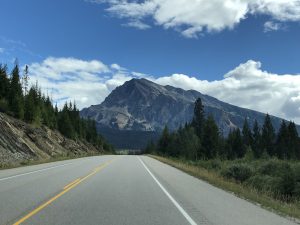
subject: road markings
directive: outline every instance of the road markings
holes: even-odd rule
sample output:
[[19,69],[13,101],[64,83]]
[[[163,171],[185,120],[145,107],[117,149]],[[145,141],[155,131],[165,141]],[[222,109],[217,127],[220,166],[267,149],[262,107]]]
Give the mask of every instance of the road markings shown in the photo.
[[74,163],[67,163],[65,164],[59,165],[46,168],[42,169],[41,169],[34,171],[29,172],[20,174],[7,177],[3,178],[0,178],[0,181],[12,179],[18,177],[19,177],[31,174],[38,173],[44,171],[53,169],[66,166]]
[[64,190],[76,183],[82,179],[79,178],[75,180],[68,184],[63,188]]
[[110,164],[114,159],[113,159],[96,168],[98,169],[96,170],[95,170],[79,180],[80,181],[75,182],[75,181],[68,185],[67,185],[68,187],[58,194],[32,211],[28,214],[13,224],[14,225],[19,225],[27,220],[31,217],[33,216],[49,205],[56,200],[69,191],[77,186],[85,180],[92,176]]
[[157,179],[148,168],[140,158],[139,156],[138,158],[146,170],[151,176],[158,185],[171,201],[181,213],[191,225],[197,225],[197,224],[188,214],[179,204],[169,193]]

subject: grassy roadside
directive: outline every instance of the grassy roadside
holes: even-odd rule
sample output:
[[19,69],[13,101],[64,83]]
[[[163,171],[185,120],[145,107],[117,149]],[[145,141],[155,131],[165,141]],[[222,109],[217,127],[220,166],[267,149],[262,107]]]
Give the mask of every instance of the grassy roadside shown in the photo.
[[160,161],[183,171],[195,177],[202,179],[215,186],[235,194],[237,196],[250,201],[270,211],[275,212],[283,216],[289,217],[299,223],[300,223],[300,202],[293,202],[287,203],[273,198],[266,193],[259,193],[255,190],[251,188],[241,184],[226,179],[222,177],[217,173],[213,171],[210,171],[200,166],[192,165],[185,161],[179,159],[169,158],[153,155],[148,155],[151,157]]
[[[62,156],[53,157],[48,159],[32,160],[28,160],[19,162],[15,164],[1,164],[0,162],[0,170],[16,168],[20,167],[36,165],[41,164],[53,162],[60,161],[75,159],[89,157],[94,156],[98,156],[105,155],[107,154],[105,153],[100,153],[102,154],[82,154],[78,155]],[[110,154],[111,153],[107,153],[108,154]]]

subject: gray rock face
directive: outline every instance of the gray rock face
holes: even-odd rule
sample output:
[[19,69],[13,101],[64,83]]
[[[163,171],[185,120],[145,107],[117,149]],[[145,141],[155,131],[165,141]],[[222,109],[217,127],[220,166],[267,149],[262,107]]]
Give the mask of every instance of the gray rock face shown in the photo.
[[61,135],[58,131],[54,131],[44,126],[37,128],[6,115],[7,114],[0,113],[0,167],[11,166],[16,166],[25,161],[38,160],[46,160],[55,157],[83,155],[87,153],[95,153],[100,151],[92,146],[88,143],[68,139]]
[[[172,130],[177,129],[179,126],[191,121],[193,116],[194,104],[197,98],[201,97],[206,115],[213,114],[221,133],[226,136],[232,128],[242,128],[244,119],[247,118],[252,128],[255,118],[261,126],[265,118],[265,114],[255,111],[231,105],[212,97],[193,90],[186,91],[182,89],[169,86],[162,86],[145,79],[133,79],[116,88],[107,98],[103,103],[81,110],[81,117],[96,119],[99,129],[105,137],[114,143],[116,141],[105,135],[107,130],[122,131],[160,132],[166,124]],[[275,129],[278,130],[282,119],[275,117],[271,117]]]

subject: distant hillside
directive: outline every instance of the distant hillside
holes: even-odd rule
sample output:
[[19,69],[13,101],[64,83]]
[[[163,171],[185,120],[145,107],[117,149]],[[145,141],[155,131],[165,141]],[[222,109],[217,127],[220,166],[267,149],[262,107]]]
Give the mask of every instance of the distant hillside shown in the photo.
[[[145,79],[133,79],[116,88],[107,98],[103,103],[83,109],[80,113],[82,117],[96,120],[98,128],[101,132],[111,143],[120,148],[124,147],[141,148],[150,139],[154,139],[166,124],[172,130],[177,129],[179,126],[191,121],[193,114],[194,103],[197,98],[201,98],[204,105],[206,114],[213,114],[221,133],[226,136],[232,128],[242,128],[243,123],[245,118],[247,118],[251,127],[256,119],[261,126],[265,118],[265,114],[255,111],[235,106],[221,101],[212,97],[193,90],[188,91],[170,86],[162,86]],[[282,119],[272,116],[272,121],[276,130],[278,130]],[[127,133],[133,136],[125,135]],[[297,128],[300,131],[299,125]]]

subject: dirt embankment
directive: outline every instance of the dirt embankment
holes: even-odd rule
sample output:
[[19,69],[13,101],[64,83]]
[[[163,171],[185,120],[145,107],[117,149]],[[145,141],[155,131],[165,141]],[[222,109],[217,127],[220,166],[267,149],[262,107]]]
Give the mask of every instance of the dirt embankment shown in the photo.
[[71,140],[61,135],[58,131],[54,131],[44,126],[38,128],[6,115],[7,114],[0,113],[0,166],[16,166],[21,163],[26,161],[45,160],[57,157],[79,156],[83,155],[100,153],[104,150],[97,149],[89,143]]

